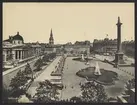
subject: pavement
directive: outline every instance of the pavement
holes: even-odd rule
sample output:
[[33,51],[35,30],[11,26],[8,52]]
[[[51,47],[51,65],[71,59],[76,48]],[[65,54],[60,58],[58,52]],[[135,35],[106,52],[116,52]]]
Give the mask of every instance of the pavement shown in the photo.
[[[62,89],[64,90],[60,91],[60,98],[61,100],[65,99],[69,99],[74,96],[79,96],[81,94],[81,90],[79,84],[80,83],[84,83],[85,81],[85,79],[77,76],[76,73],[78,71],[81,69],[88,67],[90,65],[86,65],[84,64],[86,63],[77,61],[71,60],[75,57],[67,57],[65,63],[63,73],[62,79],[64,87],[65,86],[67,87]],[[131,79],[135,76],[130,74],[136,74],[134,73],[135,69],[134,67],[128,68],[129,67],[122,68],[118,68],[120,69],[115,68],[110,64],[105,63],[98,60],[97,59],[100,68],[105,68],[107,70],[114,71],[118,73],[119,75],[119,80],[115,82],[115,85],[108,86],[104,86],[106,92],[109,97],[118,97],[116,96],[121,95],[124,90],[125,82]],[[52,76],[50,75],[52,71],[55,71],[55,67],[60,59],[61,57],[62,56],[58,56],[48,67],[44,69],[42,73],[37,77],[31,85],[27,92],[28,93],[32,96],[34,96],[36,92],[36,88],[39,86],[39,82],[48,79],[48,80],[52,79]],[[92,60],[90,63],[91,66],[94,66],[96,64],[96,60]]]
[[60,59],[61,57],[62,56],[57,56],[57,57],[48,67],[44,69],[42,73],[36,78],[27,91],[27,93],[31,95],[32,96],[34,96],[36,92],[37,87],[38,89],[39,83],[40,82],[46,80],[46,79],[49,80],[52,78],[50,74],[51,74],[52,71],[55,71],[55,67]]
[[[6,71],[2,72],[3,77],[3,81],[2,79],[4,85],[5,85],[8,89],[12,78],[15,76],[16,76],[17,72],[20,70],[24,71],[22,70],[24,70],[26,66],[24,66],[28,63],[27,62],[17,67],[10,69]],[[38,58],[37,58],[33,60],[28,62],[29,63],[31,68],[32,68],[33,71],[36,67],[34,67],[34,65],[35,63]]]
[[[90,65],[86,65],[84,64],[86,63],[72,60],[74,58],[72,57],[67,57],[66,61],[65,62],[63,73],[63,78],[62,76],[63,85],[67,87],[65,89],[64,87],[61,94],[61,98],[62,100],[65,99],[69,99],[74,96],[79,96],[81,92],[79,84],[80,82],[83,83],[85,82],[85,79],[77,76],[76,73],[78,71],[81,69],[85,68]],[[116,97],[121,94],[124,90],[124,88],[126,81],[130,80],[130,79],[134,78],[134,76],[129,74],[128,73],[116,68],[115,68],[110,64],[105,63],[98,60],[97,59],[100,68],[105,68],[107,70],[113,71],[118,73],[119,75],[119,80],[115,82],[115,85],[108,86],[104,86],[106,92],[109,98],[110,97]],[[129,72],[134,72],[135,70],[134,66],[133,68],[132,66],[129,70],[129,68],[124,69],[127,70]],[[96,62],[96,60],[92,60],[90,63],[91,66],[95,66]]]
[[77,61],[71,60],[74,58],[72,57],[67,57],[65,63],[63,73],[62,82],[63,80],[63,85],[67,87],[65,89],[64,87],[61,94],[61,98],[62,100],[64,99],[68,99],[74,96],[79,96],[81,92],[81,90],[79,85],[80,81],[82,84],[85,80],[86,79],[76,76],[76,72],[77,72],[81,69],[87,67],[87,65],[85,65],[85,63]]
[[100,55],[96,54],[95,56],[96,58],[101,60],[104,61],[104,59],[109,60],[107,61],[112,61],[116,58],[113,56],[108,56]]
[[[108,56],[100,55],[96,54],[95,56],[96,58],[101,60],[104,61],[104,59],[108,60],[109,61],[113,61],[115,58],[115,56]],[[128,63],[135,63],[135,59],[127,56],[125,54],[124,56],[124,60],[126,58],[125,62],[126,61]]]
[[[26,62],[22,64],[21,64],[18,66],[7,70],[3,72],[3,76],[9,73],[19,69],[23,67],[26,67],[24,66],[28,63]],[[30,66],[33,64],[30,64],[38,59],[39,58],[36,58],[30,61],[27,62],[31,65]]]

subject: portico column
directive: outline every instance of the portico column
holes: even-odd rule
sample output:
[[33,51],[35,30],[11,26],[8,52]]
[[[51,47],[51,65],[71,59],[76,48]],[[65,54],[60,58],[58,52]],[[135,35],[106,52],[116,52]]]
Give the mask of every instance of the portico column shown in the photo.
[[26,58],[26,50],[24,50],[24,58]]
[[24,59],[24,50],[22,50],[22,59]]
[[25,51],[25,58],[27,58],[27,51]]
[[29,57],[28,50],[25,52],[27,53],[27,57]]
[[18,50],[18,59],[20,59],[20,50]]
[[20,50],[20,59],[24,59],[22,57],[22,50]]
[[7,54],[5,52],[5,54],[4,58],[6,63],[7,59],[6,61]]
[[16,52],[17,54],[16,50],[14,50],[15,52],[15,61],[16,59]]
[[19,59],[21,59],[21,50],[19,50]]
[[26,51],[24,49],[24,60],[26,57]]
[[30,50],[28,50],[28,55],[30,58]]
[[19,59],[19,51],[17,49],[17,59]]
[[29,51],[27,49],[27,57],[29,57]]
[[12,57],[14,61],[15,59],[15,50],[12,50]]

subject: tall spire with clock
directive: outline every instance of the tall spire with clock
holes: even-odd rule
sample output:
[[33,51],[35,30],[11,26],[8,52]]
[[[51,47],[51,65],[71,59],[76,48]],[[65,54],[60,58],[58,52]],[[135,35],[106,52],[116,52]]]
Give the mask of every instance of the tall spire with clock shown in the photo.
[[49,43],[50,45],[54,45],[54,40],[52,30],[51,28],[50,38],[49,39]]

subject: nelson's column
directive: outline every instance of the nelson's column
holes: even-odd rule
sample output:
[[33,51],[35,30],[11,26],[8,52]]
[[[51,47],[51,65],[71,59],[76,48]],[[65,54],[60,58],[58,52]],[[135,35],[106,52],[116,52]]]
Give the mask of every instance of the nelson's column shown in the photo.
[[124,64],[125,63],[123,59],[123,55],[124,55],[122,51],[121,50],[121,27],[122,23],[120,21],[120,17],[118,17],[118,23],[116,24],[117,26],[117,51],[115,55],[115,60],[114,61],[117,66],[120,64]]

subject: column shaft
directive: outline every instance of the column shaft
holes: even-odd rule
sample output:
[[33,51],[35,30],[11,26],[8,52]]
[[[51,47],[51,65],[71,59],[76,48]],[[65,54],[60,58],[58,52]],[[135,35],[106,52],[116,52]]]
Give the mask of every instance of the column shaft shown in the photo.
[[24,59],[22,57],[22,50],[20,50],[20,59]]

